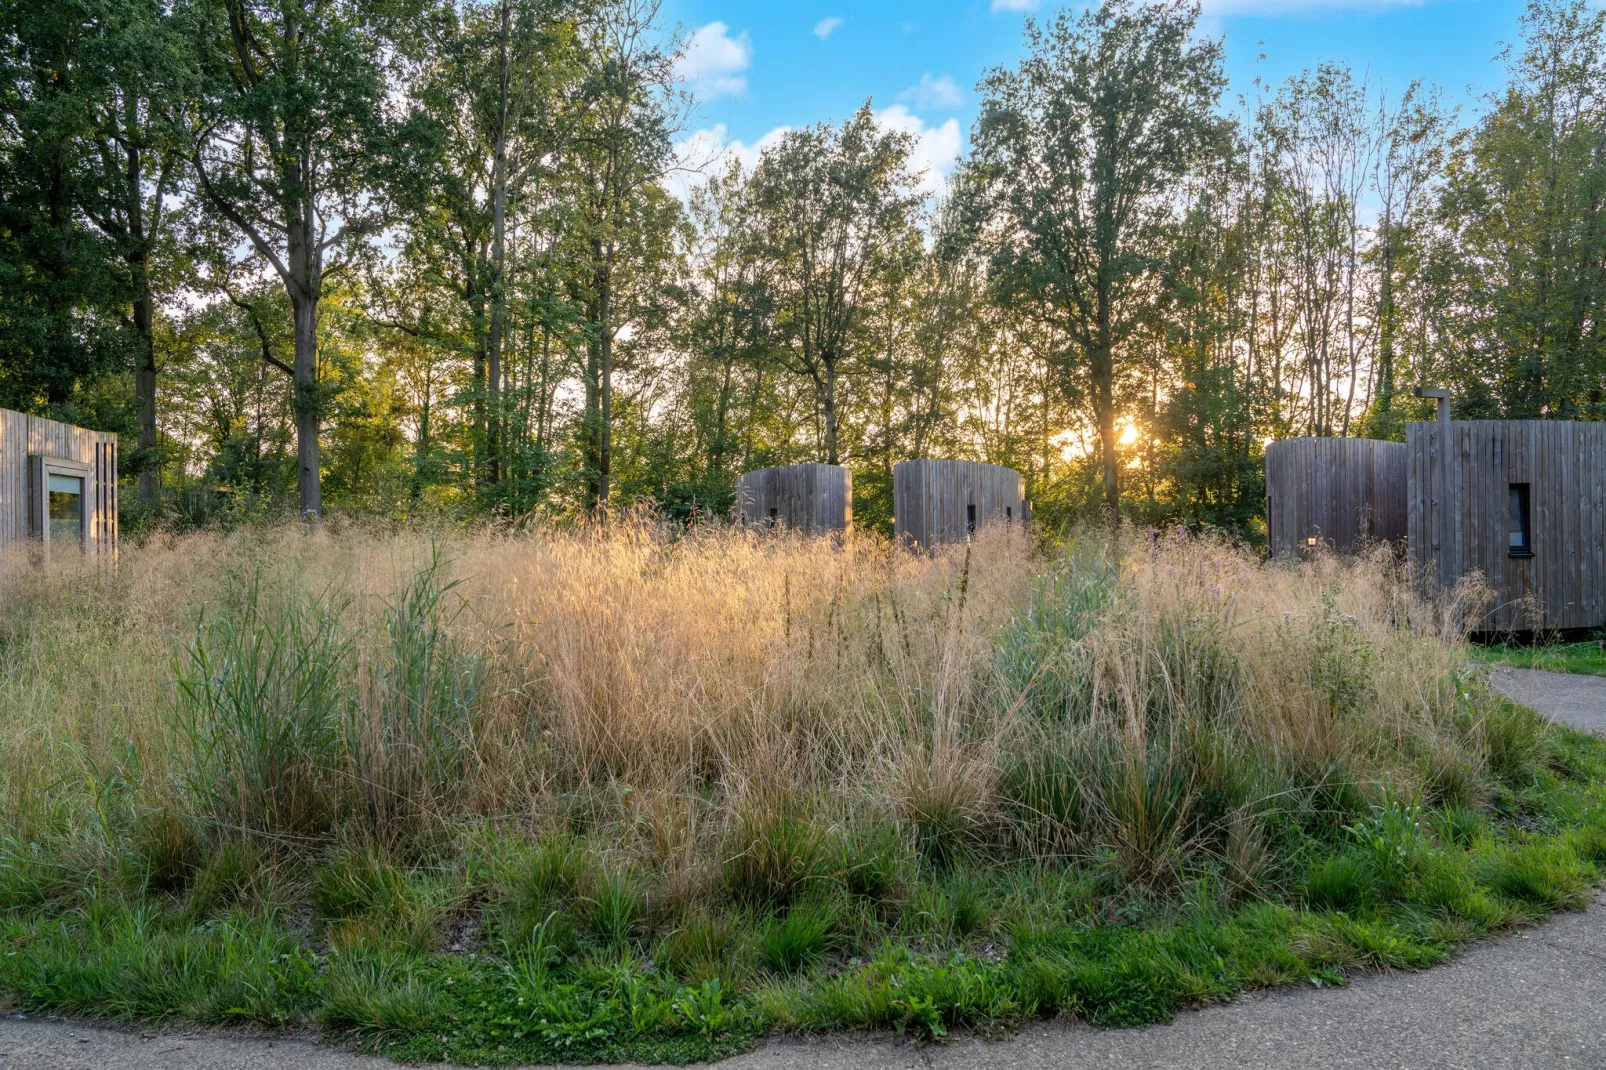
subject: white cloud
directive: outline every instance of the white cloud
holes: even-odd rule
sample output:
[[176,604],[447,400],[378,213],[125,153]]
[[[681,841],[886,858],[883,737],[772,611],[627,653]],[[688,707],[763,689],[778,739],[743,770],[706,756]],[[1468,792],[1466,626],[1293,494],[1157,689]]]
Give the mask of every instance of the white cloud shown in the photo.
[[744,170],[752,171],[763,151],[779,142],[790,128],[783,125],[772,129],[751,144],[730,137],[726,124],[718,123],[711,127],[693,132],[675,143],[676,168],[665,181],[667,188],[683,201],[688,199],[691,191],[703,185],[709,176],[723,171],[733,159],[739,161]]
[[1005,12],[1028,12],[1037,9],[1039,0],[992,0],[991,9],[992,13]]
[[[677,166],[665,180],[666,189],[684,201],[712,175],[723,171],[732,160],[739,161],[744,170],[750,172],[756,167],[763,152],[779,143],[792,128],[778,125],[751,143],[731,138],[726,124],[718,123],[687,135],[674,144]],[[874,112],[873,117],[878,126],[910,135],[913,140],[909,163],[919,191],[928,197],[943,194],[963,146],[961,127],[956,117],[930,126],[902,103]]]
[[958,107],[963,103],[964,94],[951,76],[946,74],[935,78],[928,72],[922,74],[919,83],[904,90],[898,94],[897,100],[911,102],[916,110],[924,111]]
[[910,169],[916,175],[918,190],[929,196],[939,195],[946,190],[948,178],[952,173],[962,148],[962,136],[958,119],[950,118],[938,125],[928,125],[903,104],[896,104],[874,113],[874,119],[881,127],[911,135],[914,140],[910,158]]
[[728,25],[716,20],[700,28],[689,37],[675,64],[675,74],[679,80],[689,83],[697,94],[705,99],[744,92],[748,85],[744,73],[751,63],[752,47],[746,30],[731,38]]
[[843,25],[844,19],[838,16],[831,16],[822,19],[815,24],[812,31],[814,35],[822,40],[826,39],[837,29]]

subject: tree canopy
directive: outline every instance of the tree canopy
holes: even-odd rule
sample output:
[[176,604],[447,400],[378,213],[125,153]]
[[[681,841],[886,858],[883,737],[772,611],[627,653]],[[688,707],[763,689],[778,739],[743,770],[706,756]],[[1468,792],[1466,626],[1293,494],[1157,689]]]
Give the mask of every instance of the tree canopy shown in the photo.
[[1506,84],[1464,116],[1421,82],[1392,93],[1331,62],[1229,98],[1221,51],[1186,0],[1118,0],[1028,21],[1019,59],[984,75],[970,147],[936,196],[913,143],[868,102],[850,117],[782,133],[751,163],[694,159],[683,129],[692,102],[676,71],[684,43],[650,0],[68,0],[0,14],[0,404],[127,434],[128,519],[192,525],[292,509],[507,517],[596,515],[642,505],[681,518],[725,515],[741,470],[810,460],[851,465],[860,524],[890,527],[892,465],[922,455],[972,458],[1016,467],[1046,524],[1119,513],[1150,524],[1216,525],[1255,541],[1263,534],[1262,450],[1267,439],[1292,434],[1398,436],[1420,412],[1409,386],[1446,384],[1465,416],[1606,418],[1606,13],[1583,0],[1532,0],[1505,62]]

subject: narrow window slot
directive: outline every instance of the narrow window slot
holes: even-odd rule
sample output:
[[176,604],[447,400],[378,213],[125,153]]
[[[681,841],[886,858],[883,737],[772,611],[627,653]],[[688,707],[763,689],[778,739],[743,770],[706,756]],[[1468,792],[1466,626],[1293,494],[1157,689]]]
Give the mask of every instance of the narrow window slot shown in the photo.
[[1526,557],[1533,556],[1531,529],[1531,504],[1530,483],[1513,483],[1509,485],[1508,537],[1509,555],[1513,557]]

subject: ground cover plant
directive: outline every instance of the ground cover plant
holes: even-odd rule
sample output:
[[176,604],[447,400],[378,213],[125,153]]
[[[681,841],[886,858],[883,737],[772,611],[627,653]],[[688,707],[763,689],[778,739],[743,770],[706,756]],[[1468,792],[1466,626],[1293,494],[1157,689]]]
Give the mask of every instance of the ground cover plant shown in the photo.
[[98,1016],[311,1029],[401,1058],[463,1062],[713,1058],[767,1032],[883,1028],[922,1038],[1063,1014],[1106,1025],[1144,1024],[1257,985],[1340,982],[1356,968],[1431,966],[1464,940],[1586,902],[1606,856],[1606,747],[1491,694],[1459,630],[1464,606],[1417,602],[1389,556],[1272,565],[1225,543],[1178,533],[1032,547],[1018,530],[989,530],[932,558],[869,539],[813,540],[639,523],[595,531],[247,530],[152,540],[104,572],[7,565],[0,579],[0,988],[22,1007]]
[[1606,676],[1606,634],[1589,639],[1575,642],[1544,642],[1532,644],[1505,643],[1476,647],[1475,651],[1479,659],[1491,664],[1559,672]]

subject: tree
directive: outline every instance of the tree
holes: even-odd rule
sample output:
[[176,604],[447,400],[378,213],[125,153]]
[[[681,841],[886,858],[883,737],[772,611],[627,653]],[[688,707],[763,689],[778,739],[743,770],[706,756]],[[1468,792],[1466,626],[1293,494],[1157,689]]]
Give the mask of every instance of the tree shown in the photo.
[[659,183],[672,166],[674,52],[655,41],[661,0],[615,0],[584,27],[586,65],[579,90],[588,107],[585,125],[574,138],[571,156],[579,230],[590,258],[582,298],[589,337],[583,378],[586,394],[583,434],[587,507],[606,515],[612,488],[615,341],[628,316],[623,314],[622,283],[631,266],[621,258],[633,244],[639,253],[664,254],[663,225],[674,214]]
[[819,459],[828,464],[841,463],[839,386],[845,366],[854,358],[860,321],[879,274],[907,253],[917,201],[907,163],[911,145],[906,134],[879,129],[867,103],[841,128],[825,125],[789,132],[763,156],[752,180],[756,208],[760,216],[758,239],[773,266],[767,276],[783,338],[778,352],[789,368],[813,385],[821,424]]
[[406,260],[442,282],[460,302],[473,360],[473,471],[484,490],[501,480],[504,461],[504,355],[509,325],[509,294],[514,285],[510,230],[527,221],[519,211],[528,203],[538,206],[586,107],[575,90],[578,70],[576,14],[565,0],[498,0],[444,11],[434,23],[439,32],[426,44],[404,137],[410,150],[387,184],[407,229]]
[[1534,0],[1524,17],[1525,45],[1511,58],[1512,80],[1481,123],[1461,140],[1450,162],[1439,218],[1448,232],[1443,252],[1450,258],[1451,288],[1436,295],[1452,309],[1439,345],[1470,410],[1510,418],[1600,418],[1606,414],[1606,13],[1580,0]]
[[119,46],[106,32],[123,8],[97,0],[77,0],[60,4],[7,4],[0,11],[0,326],[0,405],[85,422],[111,420],[113,430],[122,420],[81,411],[85,388],[127,367],[136,342],[126,323],[131,289],[119,263],[119,248],[87,222],[85,208],[100,201],[102,174],[97,165],[97,119],[106,90],[105,52]]
[[322,516],[319,435],[328,399],[319,384],[318,313],[327,274],[342,265],[329,261],[378,228],[379,219],[367,176],[384,149],[387,34],[393,12],[362,0],[195,0],[205,87],[192,161],[200,194],[271,268],[286,290],[294,323],[294,380],[300,510],[303,516]]
[[[183,123],[197,87],[193,54],[185,42],[185,27],[152,0],[105,0],[91,66],[100,75],[91,107],[93,144],[91,196],[85,205],[86,215],[109,241],[126,268],[131,324],[137,340],[134,375],[138,428],[139,497],[150,505],[159,495],[156,346],[155,341],[156,277],[174,263],[173,225],[187,207],[179,195],[186,153]],[[163,265],[152,263],[161,254]]]
[[1057,323],[1073,341],[1076,359],[1067,361],[1061,375],[1087,378],[1101,451],[1105,507],[1113,517],[1120,509],[1116,422],[1116,383],[1129,359],[1126,344],[1160,299],[1153,281],[1176,216],[1175,186],[1223,142],[1221,122],[1213,112],[1224,84],[1219,42],[1193,41],[1198,5],[1172,0],[1146,7],[1125,0],[1111,0],[1077,18],[1062,11],[1044,26],[1027,23],[1027,55],[1018,68],[993,70],[983,81],[984,102],[972,137],[976,183],[987,216],[994,270],[1022,308]]

